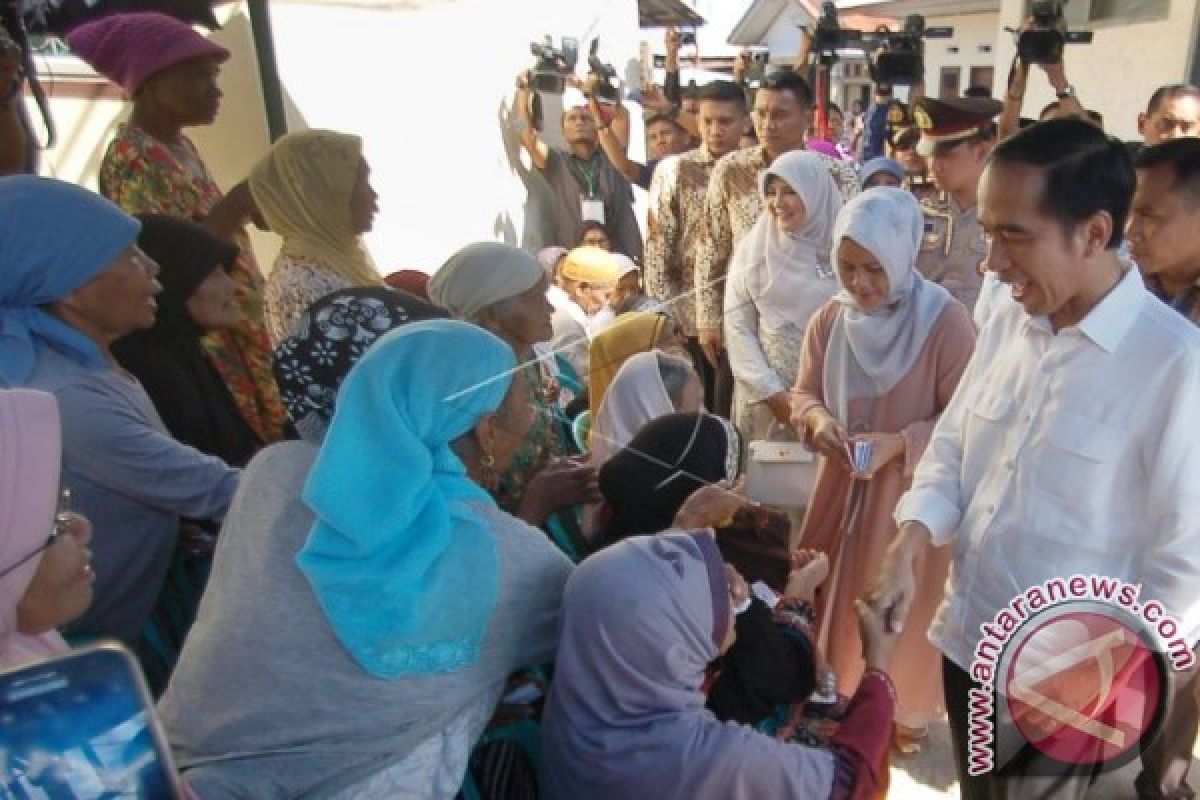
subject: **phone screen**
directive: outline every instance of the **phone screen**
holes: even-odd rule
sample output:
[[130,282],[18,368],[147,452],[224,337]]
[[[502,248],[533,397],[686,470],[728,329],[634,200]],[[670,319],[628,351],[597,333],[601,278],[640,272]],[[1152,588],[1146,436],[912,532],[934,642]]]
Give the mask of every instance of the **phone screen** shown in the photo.
[[150,706],[149,696],[132,657],[117,646],[101,645],[0,676],[0,800],[73,800],[77,798],[147,798],[151,800],[178,798],[175,773]]

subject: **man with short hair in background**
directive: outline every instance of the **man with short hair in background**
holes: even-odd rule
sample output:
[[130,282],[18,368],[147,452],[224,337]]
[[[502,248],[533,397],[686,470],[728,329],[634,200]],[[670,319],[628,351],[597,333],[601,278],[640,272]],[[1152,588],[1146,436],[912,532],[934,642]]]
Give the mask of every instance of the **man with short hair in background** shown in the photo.
[[996,140],[996,125],[992,119],[1002,111],[1001,103],[991,98],[962,97],[943,100],[921,97],[914,102],[913,117],[922,133],[916,151],[928,160],[930,177],[941,195],[923,198],[922,206],[925,217],[925,233],[917,263],[918,270],[927,278],[943,286],[970,311],[974,309],[983,279],[979,266],[985,255],[984,233],[976,214],[977,189],[989,155]]
[[699,347],[696,325],[695,270],[696,244],[704,235],[704,202],[712,170],[718,159],[737,149],[747,114],[745,94],[741,86],[731,81],[716,80],[700,89],[698,114],[702,143],[700,147],[678,156],[666,158],[659,166],[651,183],[643,280],[647,296],[660,303],[673,317],[705,386],[706,406],[714,409],[716,400],[716,372]]
[[[756,91],[752,116],[760,145],[724,155],[714,166],[705,201],[706,234],[697,242],[696,265],[697,338],[710,364],[718,370],[717,400],[709,410],[727,417],[731,409],[733,380],[724,350],[723,321],[725,277],[736,246],[755,224],[764,207],[760,184],[761,175],[779,156],[789,151],[805,149],[805,139],[813,121],[813,95],[806,81],[798,72],[784,68],[766,76]],[[860,190],[853,163],[821,155],[844,200],[854,196]]]
[[1200,136],[1200,88],[1186,84],[1174,84],[1161,87],[1154,92],[1149,101],[1146,111],[1138,115],[1138,129],[1143,138],[1145,146],[1151,146],[1175,138]]
[[[1136,160],[1137,184],[1132,203],[1127,233],[1131,254],[1145,278],[1175,310],[1195,324],[1200,325],[1200,138],[1186,137],[1166,140],[1141,150]],[[1200,721],[1200,688],[1196,667],[1179,676],[1162,732],[1154,743],[1142,753],[1143,771],[1134,783],[1140,800],[1196,797],[1186,780]]]

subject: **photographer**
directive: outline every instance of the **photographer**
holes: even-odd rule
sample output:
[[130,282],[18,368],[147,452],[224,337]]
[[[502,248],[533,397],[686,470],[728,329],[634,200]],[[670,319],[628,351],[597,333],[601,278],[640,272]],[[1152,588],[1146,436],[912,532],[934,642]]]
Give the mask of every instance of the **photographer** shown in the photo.
[[[574,91],[563,95],[562,131],[566,149],[550,146],[542,139],[533,123],[531,109],[530,70],[518,74],[516,101],[521,143],[530,155],[533,165],[549,183],[555,202],[548,212],[551,216],[546,246],[574,247],[583,220],[593,219],[604,224],[612,236],[614,249],[639,261],[642,255],[642,240],[632,205],[632,190],[628,180],[601,151],[600,137],[616,137],[622,148],[628,140],[628,114],[619,104],[611,111],[600,107],[594,98],[589,101]],[[594,79],[590,77],[585,85],[595,87]]]
[[[1002,112],[998,122],[997,138],[1002,141],[1019,128],[1020,114],[1031,66],[1018,56],[1014,61],[1010,75]],[[1042,63],[1036,64],[1044,73],[1057,98],[1057,102],[1053,117],[1062,117],[1074,115],[1086,118],[1087,112],[1079,101],[1072,86],[1066,76],[1064,62],[1061,60],[1056,63]],[[1022,25],[1021,32],[1029,31],[1034,26],[1034,19],[1029,16]]]

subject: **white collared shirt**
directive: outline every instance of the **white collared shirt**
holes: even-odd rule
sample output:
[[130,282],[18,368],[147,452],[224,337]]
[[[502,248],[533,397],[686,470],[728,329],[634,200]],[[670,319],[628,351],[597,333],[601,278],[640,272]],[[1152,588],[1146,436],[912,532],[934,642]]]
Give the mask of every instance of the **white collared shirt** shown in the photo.
[[1181,624],[1190,642],[1196,642],[1200,612],[1200,445],[1195,432],[1200,421],[1200,331],[1146,291],[1136,270],[1131,269],[1079,324],[1054,333],[1047,319],[1030,317],[1010,296],[998,298],[952,401],[942,414],[915,475],[912,488],[900,500],[894,517],[898,523],[915,519],[929,528],[935,544],[954,546],[954,560],[943,603],[929,631],[930,639],[961,667],[969,670],[981,623],[988,622],[1025,589],[1051,578],[1096,574],[1142,583],[1141,601],[1158,600]]

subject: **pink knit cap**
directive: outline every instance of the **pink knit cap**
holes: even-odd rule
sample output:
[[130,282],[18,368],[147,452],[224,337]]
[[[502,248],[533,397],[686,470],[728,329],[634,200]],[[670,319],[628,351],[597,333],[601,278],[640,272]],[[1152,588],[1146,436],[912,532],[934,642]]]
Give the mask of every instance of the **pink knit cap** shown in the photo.
[[70,48],[97,71],[121,86],[131,95],[151,76],[185,60],[200,57],[211,57],[223,62],[229,58],[231,52],[196,32],[191,26],[171,16],[156,12],[133,12],[112,14],[76,27],[66,35]]

